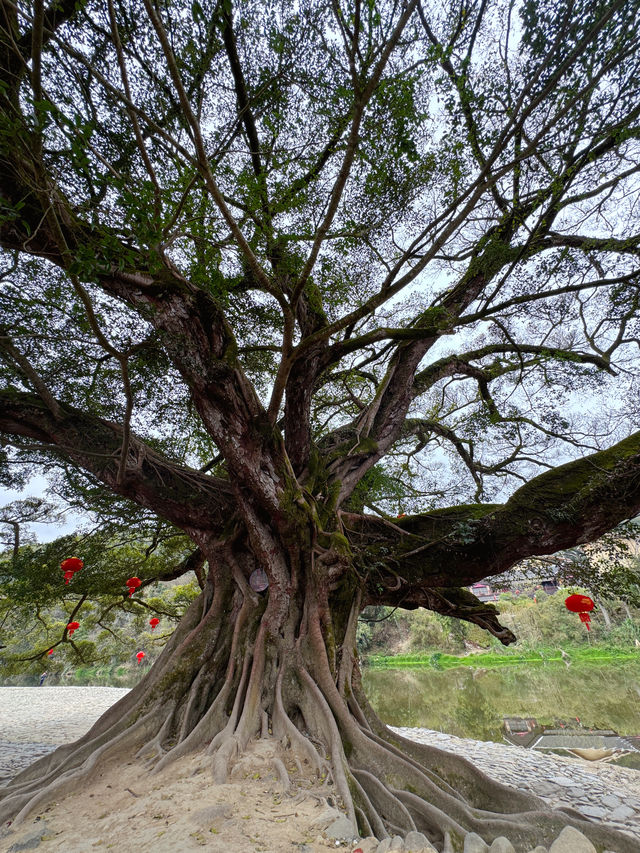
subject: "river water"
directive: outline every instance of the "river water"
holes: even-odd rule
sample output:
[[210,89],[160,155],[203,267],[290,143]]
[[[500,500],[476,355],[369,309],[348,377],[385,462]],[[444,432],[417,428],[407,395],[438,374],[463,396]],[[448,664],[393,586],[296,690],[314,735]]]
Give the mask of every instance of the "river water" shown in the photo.
[[500,741],[503,717],[534,717],[539,724],[613,730],[622,735],[640,735],[640,655],[637,661],[573,664],[567,667],[563,662],[527,663],[491,668],[462,667],[441,671],[429,667],[404,670],[364,669],[364,686],[372,705],[384,721],[393,726],[423,727],[469,738]]

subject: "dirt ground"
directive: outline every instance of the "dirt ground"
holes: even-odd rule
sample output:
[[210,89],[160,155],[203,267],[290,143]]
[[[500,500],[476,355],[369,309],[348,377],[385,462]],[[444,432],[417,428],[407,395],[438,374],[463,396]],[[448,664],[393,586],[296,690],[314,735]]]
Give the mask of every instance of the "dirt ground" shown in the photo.
[[33,815],[17,828],[5,827],[0,842],[0,852],[36,849],[43,852],[83,853],[94,850],[145,853],[187,853],[205,848],[212,853],[325,853],[329,849],[353,850],[358,844],[343,844],[322,838],[322,815],[333,802],[331,788],[302,780],[291,793],[282,794],[280,783],[269,769],[269,742],[258,741],[235,768],[232,781],[223,785],[214,784],[202,756],[184,757],[157,774],[149,773],[139,761],[104,766],[77,792]]

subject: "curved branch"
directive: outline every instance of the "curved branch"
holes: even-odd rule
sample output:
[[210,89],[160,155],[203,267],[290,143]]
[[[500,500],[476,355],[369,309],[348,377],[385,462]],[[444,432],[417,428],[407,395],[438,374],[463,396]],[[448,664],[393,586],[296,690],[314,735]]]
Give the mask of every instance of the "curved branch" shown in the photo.
[[80,411],[58,401],[60,417],[55,418],[40,398],[35,395],[9,389],[0,392],[0,432],[13,436],[27,437],[55,452],[97,478],[113,491],[158,514],[182,529],[220,530],[228,522],[231,491],[228,483],[172,462],[157,453],[134,434],[130,435],[128,449],[129,458],[125,477],[119,481],[118,473],[122,444],[122,426]]
[[[422,370],[415,376],[413,389],[415,397],[426,391],[441,379],[460,373],[467,375],[475,375],[472,371],[479,369],[468,364],[491,355],[524,354],[593,365],[613,374],[609,361],[600,354],[579,352],[556,347],[525,344],[511,344],[506,343],[488,344],[481,348],[458,355],[445,356]],[[492,366],[486,369],[492,378],[522,364],[518,361],[518,365],[496,368]]]
[[490,575],[499,574],[527,557],[549,554],[594,540],[622,522],[640,513],[640,431],[609,448],[542,473],[517,490],[505,504],[463,505],[394,520],[392,524],[379,517],[342,513],[345,534],[354,547],[361,549],[363,570],[367,575],[367,596],[372,602],[406,606],[426,606],[432,591],[469,585]]
[[[499,611],[494,605],[482,602],[467,589],[451,587],[416,590],[410,595],[402,594],[401,590],[387,590],[384,594],[384,604],[391,605],[391,598],[397,597],[396,605],[404,609],[411,610],[421,607],[431,610],[440,614],[472,623],[488,631],[505,646],[517,641],[516,635],[498,621]],[[370,594],[365,604],[378,604],[383,603],[378,595]]]
[[603,238],[585,235],[571,234],[565,234],[557,232],[549,232],[546,238],[541,241],[542,245],[549,248],[558,247],[580,248],[586,251],[615,252],[640,256],[640,235],[635,235],[622,239],[613,237]]
[[14,363],[32,385],[55,419],[61,417],[60,407],[49,388],[30,362],[23,354],[18,351],[10,337],[2,326],[0,326],[0,350],[4,350],[10,361]]

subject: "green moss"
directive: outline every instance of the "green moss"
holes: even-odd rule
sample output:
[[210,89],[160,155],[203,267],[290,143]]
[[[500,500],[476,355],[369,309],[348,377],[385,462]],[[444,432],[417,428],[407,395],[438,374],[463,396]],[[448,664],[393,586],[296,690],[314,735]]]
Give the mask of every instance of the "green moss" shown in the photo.
[[351,556],[351,547],[345,535],[337,531],[330,534],[330,547],[337,552],[345,556]]
[[378,451],[378,443],[373,438],[367,437],[362,437],[356,446],[349,451],[348,455],[354,455],[362,453],[367,454],[372,454]]
[[[500,504],[490,504],[462,504],[449,508],[436,509],[415,517],[420,520],[427,520],[431,519],[438,520],[442,519],[451,520],[472,518],[477,519],[485,517],[504,505]],[[413,517],[408,517],[409,522]]]
[[336,655],[336,648],[335,633],[332,625],[329,625],[325,630],[324,637],[325,647],[327,652],[327,656],[332,673],[335,677],[335,672],[333,672]]
[[434,306],[421,313],[416,322],[416,326],[427,329],[432,328],[436,330],[444,328],[449,328],[453,316],[450,311],[443,306]]
[[576,512],[583,512],[585,504],[595,503],[600,491],[607,488],[609,476],[618,465],[637,456],[640,452],[640,431],[608,449],[578,460],[564,464],[540,475],[516,491],[504,506],[504,510],[509,513],[524,508],[529,512],[533,510],[546,515],[555,521],[570,521]]
[[485,245],[481,240],[482,251],[472,259],[463,280],[466,281],[480,274],[487,278],[491,277],[506,265],[518,257],[519,249],[511,246],[498,236],[494,234],[486,240]]
[[344,441],[334,448],[324,461],[325,465],[328,465],[335,460],[360,454],[369,455],[377,452],[378,448],[378,444],[374,439],[367,436],[361,437],[353,430],[349,430]]
[[322,293],[311,277],[310,276],[305,285],[304,290],[308,305],[315,314],[323,314],[324,310],[322,302]]
[[312,443],[310,448],[308,464],[308,477],[306,483],[306,487],[312,492],[317,492],[319,487],[326,482],[326,470],[323,459],[316,445]]
[[338,500],[341,487],[341,480],[336,480],[326,486],[325,491],[324,499],[318,510],[319,519],[322,526],[326,528],[330,526],[330,521],[334,516]]

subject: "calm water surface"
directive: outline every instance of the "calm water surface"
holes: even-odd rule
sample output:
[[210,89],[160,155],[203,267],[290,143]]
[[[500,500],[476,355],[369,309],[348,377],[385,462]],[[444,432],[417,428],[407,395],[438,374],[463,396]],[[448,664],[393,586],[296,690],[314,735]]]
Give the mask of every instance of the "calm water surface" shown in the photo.
[[605,664],[573,664],[567,668],[563,663],[523,664],[485,669],[465,667],[441,671],[430,668],[405,670],[365,669],[363,675],[366,692],[375,710],[387,724],[399,726],[422,727],[480,740],[501,740],[501,725],[504,716],[535,717],[540,725],[568,723],[594,729],[612,729],[621,734],[640,735],[640,660],[628,662],[609,662]]

